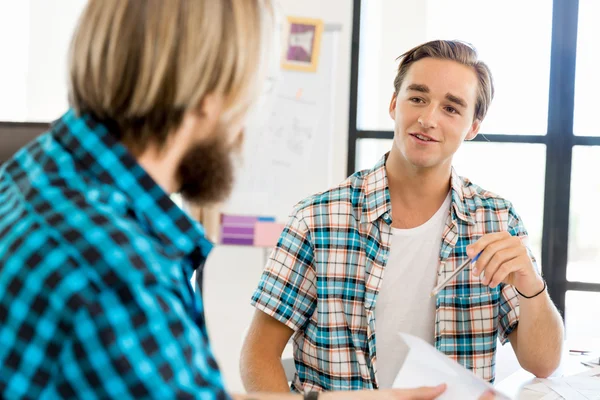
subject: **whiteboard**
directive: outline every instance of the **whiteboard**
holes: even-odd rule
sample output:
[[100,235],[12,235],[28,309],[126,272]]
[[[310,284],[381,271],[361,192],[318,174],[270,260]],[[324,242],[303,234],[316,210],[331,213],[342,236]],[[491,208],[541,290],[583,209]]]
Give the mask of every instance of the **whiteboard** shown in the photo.
[[317,71],[313,73],[287,70],[278,70],[278,78],[266,100],[258,111],[261,117],[251,118],[246,130],[243,157],[232,194],[222,211],[233,214],[274,216],[278,221],[286,221],[294,205],[306,197],[332,187],[332,171],[334,127],[334,108],[339,26],[325,25]]

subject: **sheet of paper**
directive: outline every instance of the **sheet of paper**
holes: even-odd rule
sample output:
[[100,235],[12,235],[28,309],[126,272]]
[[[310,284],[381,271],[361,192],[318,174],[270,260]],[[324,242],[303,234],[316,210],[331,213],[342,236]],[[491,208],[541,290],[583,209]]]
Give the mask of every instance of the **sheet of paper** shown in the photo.
[[537,383],[527,385],[524,389],[546,395],[541,400],[569,399],[570,400],[600,400],[600,366],[573,376],[545,379],[541,380]]
[[563,379],[559,379],[553,380],[546,380],[548,386],[555,392],[561,396],[565,399],[574,400],[589,400],[575,389],[568,384]]
[[535,384],[525,385],[524,389],[533,391],[535,392],[542,393],[546,394],[552,392],[552,391],[548,386],[543,383],[533,383]]
[[541,398],[540,400],[563,400],[563,397],[553,391],[550,391],[550,393],[548,393]]
[[435,386],[442,383],[447,384],[447,389],[439,398],[440,400],[449,399],[477,399],[487,391],[491,390],[496,392],[497,399],[510,399],[506,396],[494,390],[493,386],[477,377],[472,373],[421,339],[401,332],[400,336],[409,349],[406,359],[393,384],[393,388],[412,388],[422,386]]

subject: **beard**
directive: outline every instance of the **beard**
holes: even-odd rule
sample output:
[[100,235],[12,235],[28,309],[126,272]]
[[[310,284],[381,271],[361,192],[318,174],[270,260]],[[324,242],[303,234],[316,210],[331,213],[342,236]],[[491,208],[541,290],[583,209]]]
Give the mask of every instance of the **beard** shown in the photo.
[[223,138],[227,136],[221,128],[218,131],[211,135],[211,139],[195,145],[186,152],[179,164],[177,173],[181,186],[179,192],[183,199],[197,206],[204,206],[222,202],[228,198],[233,187],[236,161],[240,157],[243,138],[243,134],[232,144],[227,144]]

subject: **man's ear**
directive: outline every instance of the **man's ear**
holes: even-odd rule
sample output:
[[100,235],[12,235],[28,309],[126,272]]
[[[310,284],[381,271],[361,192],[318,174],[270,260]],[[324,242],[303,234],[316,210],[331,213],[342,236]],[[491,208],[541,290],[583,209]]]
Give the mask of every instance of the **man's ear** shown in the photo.
[[395,120],[395,113],[397,98],[397,93],[394,93],[391,99],[389,107],[389,114],[392,119]]
[[223,110],[224,102],[223,96],[212,93],[208,93],[203,97],[198,106],[197,111],[199,117],[211,120],[218,118]]
[[477,119],[475,119],[472,124],[470,129],[465,138],[465,140],[470,140],[474,139],[477,135],[479,131],[481,123],[481,121]]

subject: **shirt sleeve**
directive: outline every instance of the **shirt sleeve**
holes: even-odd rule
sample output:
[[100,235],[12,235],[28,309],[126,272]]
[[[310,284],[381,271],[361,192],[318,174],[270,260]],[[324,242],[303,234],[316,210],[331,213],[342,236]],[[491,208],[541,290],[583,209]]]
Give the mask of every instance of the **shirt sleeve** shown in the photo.
[[64,350],[61,375],[64,382],[57,389],[67,397],[88,398],[97,397],[127,399],[148,398],[165,399],[169,398],[186,399],[228,399],[221,376],[206,337],[185,310],[182,300],[175,293],[159,286],[149,287],[140,286],[125,286],[102,294],[92,303],[79,309],[74,319],[74,337]]
[[[500,329],[499,336],[502,344],[505,344],[508,339],[508,335],[517,327],[519,318],[519,301],[515,288],[509,285],[501,284],[500,312]],[[509,233],[513,236],[519,237],[527,249],[528,254],[537,272],[541,273],[538,263],[529,246],[529,236],[520,217],[511,205],[509,210],[508,229]]]
[[295,331],[301,328],[312,315],[316,306],[316,277],[314,265],[314,250],[307,224],[296,215],[293,215],[284,229],[276,247],[270,257],[262,275],[258,287],[251,298],[251,305],[273,317]]
[[519,317],[519,301],[516,293],[513,287],[505,284],[501,284],[499,312],[499,339],[502,345],[506,344],[508,337],[518,325]]

